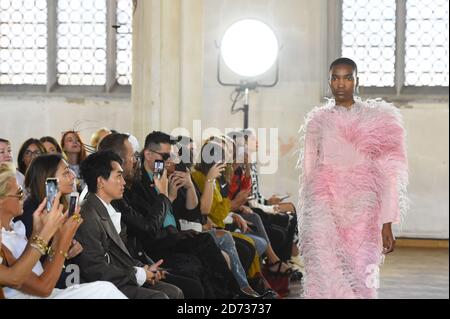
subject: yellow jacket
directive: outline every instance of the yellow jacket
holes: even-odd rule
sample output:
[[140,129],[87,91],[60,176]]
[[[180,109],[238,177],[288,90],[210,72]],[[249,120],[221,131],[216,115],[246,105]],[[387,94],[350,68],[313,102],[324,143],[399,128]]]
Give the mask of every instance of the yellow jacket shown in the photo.
[[[221,228],[225,228],[224,220],[228,215],[231,211],[231,201],[227,198],[223,198],[220,191],[220,186],[216,180],[213,196],[213,199],[211,209],[208,216],[217,227]],[[206,182],[206,177],[203,173],[195,170],[192,174],[192,178],[195,183],[199,189],[203,194]]]

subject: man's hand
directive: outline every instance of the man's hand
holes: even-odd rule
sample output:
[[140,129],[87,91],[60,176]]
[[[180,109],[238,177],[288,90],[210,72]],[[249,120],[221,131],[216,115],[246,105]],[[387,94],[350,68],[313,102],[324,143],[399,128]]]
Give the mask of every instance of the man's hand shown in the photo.
[[395,243],[395,239],[392,230],[391,223],[388,223],[383,225],[382,231],[383,251],[384,254],[388,254],[394,251]]
[[154,175],[154,186],[158,189],[160,193],[165,195],[168,196],[168,185],[167,170],[165,169],[159,180],[156,175],[155,177]]
[[162,279],[163,279],[164,276],[160,270],[159,272],[159,267],[163,262],[163,260],[162,259],[157,262],[149,266],[150,265],[146,265],[145,264],[144,269],[146,272],[147,278],[147,282],[153,285],[155,284]]

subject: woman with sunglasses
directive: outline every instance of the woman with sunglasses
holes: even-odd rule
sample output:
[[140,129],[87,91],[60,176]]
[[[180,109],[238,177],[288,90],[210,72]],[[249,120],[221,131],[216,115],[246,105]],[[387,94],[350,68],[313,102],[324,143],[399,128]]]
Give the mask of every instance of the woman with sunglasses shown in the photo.
[[22,144],[18,154],[18,170],[25,176],[26,171],[33,160],[39,156],[46,153],[46,150],[44,146],[38,139],[30,138]]
[[[15,264],[10,267],[2,264],[7,262],[2,253],[1,245],[2,239],[0,230],[0,286],[20,287],[23,283],[30,275],[35,264],[38,262],[41,255],[38,250],[28,246],[22,255]],[[46,201],[44,200],[33,214],[33,222],[36,235],[41,238],[46,245],[51,239],[63,223],[65,218],[56,205],[49,214],[44,214],[44,209]],[[11,163],[0,163],[0,203],[4,206],[6,201],[16,205],[25,198],[22,188],[18,185],[16,193],[9,194],[7,190],[8,186],[11,187],[6,181],[15,169]],[[0,289],[0,299],[1,299],[4,293]],[[2,229],[2,223],[0,218],[0,229]]]
[[[46,201],[42,202],[35,214],[35,229],[37,236],[33,236],[30,242],[27,240],[23,223],[19,222],[13,223],[13,218],[22,215],[22,206],[23,194],[15,178],[15,170],[11,163],[2,163],[0,167],[0,222],[2,226],[0,251],[2,255],[1,259],[6,266],[0,266],[0,284],[11,286],[15,288],[3,288],[4,297],[11,299],[37,299],[41,298],[60,299],[98,299],[102,298],[109,299],[122,299],[126,298],[115,286],[107,282],[98,282],[74,286],[63,290],[54,288],[59,277],[64,263],[66,254],[75,233],[82,221],[78,207],[73,217],[67,219],[67,213],[63,215],[64,206],[59,203],[61,192],[56,196],[52,211],[43,218],[42,217]],[[48,255],[44,265],[38,261],[33,263],[40,256]],[[19,272],[15,280],[8,279],[7,275],[12,272]],[[49,250],[49,241],[56,228],[58,228]],[[31,274],[27,273],[31,264],[33,268]],[[39,225],[43,219],[45,226]],[[29,256],[37,252],[38,256]],[[31,253],[31,249],[37,251]]]

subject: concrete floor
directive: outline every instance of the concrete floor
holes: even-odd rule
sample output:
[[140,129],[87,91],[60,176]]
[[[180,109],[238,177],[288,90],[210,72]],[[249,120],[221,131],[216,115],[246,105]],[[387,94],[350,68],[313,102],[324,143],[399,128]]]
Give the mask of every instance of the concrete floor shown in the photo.
[[[379,294],[380,299],[449,299],[449,249],[417,248],[397,248],[394,253],[387,257],[384,264],[381,268],[381,280]],[[291,293],[287,299],[294,299],[299,298],[301,289],[300,283],[292,283],[290,286]]]

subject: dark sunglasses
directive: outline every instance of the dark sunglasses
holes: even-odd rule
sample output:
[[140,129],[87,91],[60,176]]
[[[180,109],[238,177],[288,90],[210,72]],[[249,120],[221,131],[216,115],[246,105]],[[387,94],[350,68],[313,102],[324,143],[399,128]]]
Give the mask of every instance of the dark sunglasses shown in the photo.
[[161,156],[163,161],[167,161],[171,156],[171,153],[162,153],[149,149],[150,152],[157,154]]

